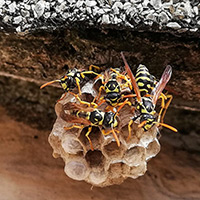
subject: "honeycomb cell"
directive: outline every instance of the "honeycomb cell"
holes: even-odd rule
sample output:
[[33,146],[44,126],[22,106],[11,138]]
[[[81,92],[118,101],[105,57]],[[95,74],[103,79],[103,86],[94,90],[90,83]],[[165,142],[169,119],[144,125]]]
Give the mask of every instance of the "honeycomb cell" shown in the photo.
[[94,96],[90,93],[84,93],[80,96],[81,100],[89,102],[92,102],[94,98]]
[[83,151],[83,148],[75,135],[69,134],[65,134],[65,135],[62,139],[61,145],[65,152],[71,154],[76,154],[81,151]]
[[121,147],[118,147],[116,141],[111,141],[111,142],[105,145],[104,146],[102,149],[102,153],[104,154],[107,159],[112,160],[120,160],[122,158],[124,151],[124,146],[122,145],[119,146]]
[[105,181],[106,183],[106,181],[108,177],[108,172],[103,170],[101,171],[97,171],[93,172],[93,170],[90,174],[88,180],[88,182],[96,186],[101,186]]
[[[93,84],[93,88],[98,94],[99,90],[99,89],[102,84],[102,83],[101,79],[97,79]],[[102,91],[102,95],[106,94],[104,93],[106,92]]]
[[58,118],[60,116],[60,112],[61,114],[63,107],[62,109],[63,105],[61,103],[57,103],[55,106],[55,111]]
[[53,127],[52,131],[52,135],[56,136],[60,138],[62,138],[62,135],[64,131],[63,132],[64,129],[63,128],[66,124],[66,122],[62,119],[59,117],[58,117]]
[[158,154],[160,150],[160,145],[157,139],[156,139],[148,145],[146,151],[146,159],[147,161],[150,160],[150,159]]
[[[92,129],[92,130],[89,135],[89,137],[91,141],[94,148],[94,149],[98,149],[100,147],[102,134],[100,131],[101,130],[97,127],[93,126]],[[85,152],[86,152],[91,149],[90,143],[89,142],[86,136],[85,136],[87,132],[89,127],[84,127],[80,132],[78,139],[83,146],[84,146]]]
[[93,150],[89,150],[86,154],[85,156],[86,162],[87,162],[89,167],[92,168],[93,172],[95,169],[96,168],[101,168],[101,170],[104,166],[105,162],[105,158],[102,153],[101,151],[97,150],[91,151]]
[[127,174],[130,174],[131,167],[124,163],[123,162],[121,166],[122,168],[122,175],[123,177],[127,177]]
[[[81,89],[82,95],[89,94],[91,94],[94,98],[97,94],[97,93],[93,87],[93,81],[90,81],[86,83]],[[89,99],[83,99],[86,100],[89,102]]]
[[131,117],[133,117],[135,112],[130,109],[132,108],[128,105],[125,105],[120,111],[120,126],[122,127],[126,126],[129,122]]
[[67,175],[68,176],[73,179],[76,180],[85,180],[89,174],[89,170],[87,164],[84,160],[80,158],[75,158],[77,159],[67,159],[65,162],[65,166],[64,170]]
[[134,146],[136,147],[132,147],[132,148],[127,150],[123,158],[124,161],[127,165],[132,166],[138,166],[142,163],[143,163],[145,159],[145,155],[146,151],[145,148],[144,148],[140,146]]
[[135,179],[139,177],[140,176],[144,175],[147,170],[147,164],[148,163],[144,162],[142,163],[138,166],[131,167],[130,172],[128,176],[129,177]]
[[121,162],[118,162],[116,163],[111,164],[109,170],[110,174],[110,178],[111,177],[114,179],[120,178],[122,175],[122,166],[121,168],[122,164]]
[[108,173],[109,171],[109,184],[120,184],[124,181],[124,177],[122,175],[123,171],[122,170],[123,163],[119,162],[116,163],[112,164],[111,164]]
[[125,143],[123,143],[128,149],[132,147],[133,146],[134,146],[139,143],[139,138],[136,136],[137,132],[136,133],[137,128],[136,127],[138,126],[133,127],[132,125],[133,130],[132,128],[132,133],[130,138],[128,138],[129,134],[128,129],[128,125],[124,125],[126,126],[122,127],[120,134],[120,138],[121,137],[124,139]]
[[141,134],[140,143],[142,146],[147,147],[149,144],[150,143],[156,138],[157,131],[157,127],[155,126],[153,127],[149,130],[150,131],[144,132]]

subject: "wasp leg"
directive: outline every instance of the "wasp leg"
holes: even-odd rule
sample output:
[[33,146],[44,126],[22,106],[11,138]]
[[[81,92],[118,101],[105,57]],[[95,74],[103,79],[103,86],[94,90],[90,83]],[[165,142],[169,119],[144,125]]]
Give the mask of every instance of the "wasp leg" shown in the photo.
[[116,141],[118,148],[120,145],[120,143],[118,138],[113,128],[112,130],[110,130],[107,132],[104,131],[106,130],[102,130],[102,134],[105,135],[107,135],[111,133],[111,131]]
[[127,138],[127,142],[131,137],[131,135],[132,127],[131,127],[133,123],[136,119],[140,117],[140,115],[137,116],[132,118],[129,122],[128,126],[128,130],[129,134]]
[[[114,114],[115,110],[114,112],[114,107],[110,105],[108,105],[105,109],[106,113],[108,111],[112,111]],[[105,100],[104,101],[105,103]]]
[[154,95],[149,94],[145,94],[144,97],[152,97]]
[[69,127],[64,127],[65,130],[69,130],[75,128],[81,129],[85,126],[79,125],[73,125]]
[[116,70],[112,68],[109,69],[114,72],[118,75],[117,77],[122,79],[126,81],[129,79],[124,75],[121,74]]
[[164,117],[169,106],[173,98],[173,96],[171,95],[167,95],[168,100],[169,99],[167,103],[165,104],[164,111],[162,114],[161,119],[161,123],[163,123]]
[[75,78],[76,84],[78,88],[79,94],[79,95],[83,94],[81,93],[80,82],[80,78],[79,80],[76,76]]
[[92,104],[93,108],[97,108],[98,106],[96,103],[92,102],[90,103],[90,107]]
[[130,94],[126,95],[122,95],[121,99],[127,98],[136,97],[136,94]]
[[98,95],[96,99],[97,101],[98,102],[100,98],[102,90],[104,90],[104,86],[102,86],[104,85],[100,86]]
[[131,137],[131,135],[132,127],[131,127],[134,121],[131,119],[129,122],[128,126],[128,130],[129,134],[127,138],[127,142]]
[[[118,106],[122,105],[120,106],[122,107],[117,110],[121,110],[121,109],[125,104],[129,104],[127,105],[132,106],[132,103],[129,101],[128,100],[127,98],[124,102],[118,104]],[[135,97],[137,96],[134,94],[128,94],[130,95],[126,95],[122,96],[122,99],[126,98]],[[134,110],[135,110],[135,109],[134,108]]]
[[[100,70],[101,72],[100,67],[94,65],[90,65],[89,67],[89,71],[93,71],[96,70],[96,71],[100,72]],[[93,69],[94,69],[94,70],[93,70]]]
[[90,74],[92,74],[96,76],[99,76],[99,74],[93,71],[84,71],[80,73],[82,78],[84,79],[85,77],[85,75]]
[[99,74],[93,79],[96,80],[100,78],[102,82],[102,84],[105,84],[104,79],[104,75],[100,74]]
[[[75,97],[80,103],[88,106],[89,108],[91,105],[91,103],[81,100],[79,96],[78,95],[73,93],[69,91],[69,93],[73,95],[74,97],[75,95]],[[94,102],[94,104],[95,104],[95,103]],[[96,104],[96,106],[97,106],[97,105]]]
[[[91,103],[92,105],[94,103],[95,104],[98,103],[99,99],[97,100],[98,95],[97,97],[96,95]],[[100,101],[100,105],[103,103],[105,102],[103,102],[101,103]],[[101,101],[104,97],[102,99],[100,98]],[[95,103],[95,102],[96,102],[97,103]]]
[[136,97],[136,94],[128,94],[130,95],[125,95],[121,97],[123,98]]
[[58,102],[62,100],[66,97],[67,93],[66,91],[63,96],[64,97],[62,97],[58,100],[56,101]]
[[89,136],[90,132],[91,134],[92,128],[93,127],[88,127],[88,130],[86,134],[85,135],[87,138],[90,144],[90,147],[93,152],[94,150],[93,145],[91,140]]
[[111,70],[115,72],[118,76],[117,77],[121,79],[125,80],[126,83],[124,85],[123,83],[121,87],[123,88],[124,86],[124,88],[129,87],[131,91],[133,89],[132,86],[131,82],[127,77],[126,75],[121,74],[117,71],[111,68]]
[[128,101],[128,97],[124,102],[118,104],[118,106],[120,106],[117,111],[117,113],[127,104],[131,106],[132,105],[130,101]]
[[98,106],[99,106],[107,101],[104,99],[103,98],[100,102],[99,104],[98,102]]
[[131,87],[132,90],[132,88],[130,80],[128,80],[128,78],[124,75],[120,73],[116,70],[112,68],[110,70],[114,72],[119,76],[116,77],[122,79],[126,81],[126,84],[121,84],[126,87],[129,86]]
[[[162,121],[164,118],[166,112],[166,108],[167,109],[169,105],[172,100],[173,96],[172,98],[172,95],[164,95],[162,92],[161,95],[159,97],[161,100],[161,109],[158,116],[158,122]],[[169,104],[167,101],[167,105],[165,102],[169,97]],[[164,112],[162,111],[164,110]],[[162,113],[163,112],[163,115]]]

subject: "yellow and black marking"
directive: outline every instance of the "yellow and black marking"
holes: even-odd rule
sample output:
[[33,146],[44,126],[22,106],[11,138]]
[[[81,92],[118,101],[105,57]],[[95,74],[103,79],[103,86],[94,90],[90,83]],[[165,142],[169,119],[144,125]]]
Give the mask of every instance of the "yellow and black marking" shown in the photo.
[[[167,66],[165,69],[159,82],[157,82],[154,76],[150,74],[147,68],[143,65],[139,65],[136,72],[136,76],[134,77],[130,68],[123,54],[124,53],[121,53],[125,66],[127,73],[131,80],[132,86],[132,91],[134,90],[136,97],[135,106],[139,114],[135,117],[131,118],[131,119],[128,126],[129,133],[128,140],[131,136],[131,127],[133,123],[136,119],[140,118],[140,123],[138,127],[144,129],[142,130],[147,131],[156,124],[162,126],[166,127],[176,132],[178,131],[174,128],[168,125],[163,123],[163,120],[167,109],[172,99],[172,95],[164,95],[162,92],[170,78],[172,73],[172,69],[171,66]],[[157,118],[155,109],[156,103],[159,98],[161,98],[161,109]],[[168,99],[167,103],[164,102]]]
[[[90,76],[93,78],[99,75],[99,74],[95,72],[96,70],[97,71],[100,69],[96,66],[92,65],[89,67],[89,71],[86,70],[82,70],[82,71],[75,68],[73,69],[71,69],[60,79],[48,82],[44,84],[40,87],[41,89],[53,83],[58,82],[59,82],[61,86],[64,90],[66,93],[73,90],[74,88],[78,88],[78,91],[80,95],[81,93],[81,86],[84,82],[85,80],[89,80]],[[93,69],[95,70],[94,72]]]
[[[93,111],[88,112],[90,111],[80,110],[74,109],[71,113],[71,115],[75,116],[75,117],[80,120],[77,120],[76,123],[83,123],[84,125],[84,121],[80,119],[84,119],[91,123],[89,123],[89,125],[88,130],[86,134],[86,136],[89,141],[91,148],[91,150],[94,150],[92,143],[89,137],[89,133],[90,134],[92,130],[91,126],[102,126],[103,130],[103,134],[107,135],[108,133],[112,132],[114,137],[116,140],[118,146],[120,146],[120,143],[118,137],[117,138],[114,128],[115,130],[118,125],[118,122],[116,118],[117,117],[117,113],[118,112],[114,113],[110,111],[108,112],[104,112],[98,109],[93,109]],[[74,125],[70,127],[65,127],[65,130],[68,130],[74,128],[83,128],[83,126],[79,125]],[[70,103],[76,107],[77,105],[72,103]],[[104,131],[107,129],[109,129],[109,131]],[[75,122],[74,120],[71,122]],[[110,130],[111,128],[111,132]],[[87,124],[88,126],[88,123]]]
[[[120,69],[116,68],[117,69],[113,69],[111,68],[110,70],[111,72],[108,79],[109,80],[105,80],[104,76],[100,77],[103,79],[102,84],[103,84],[99,89],[99,93],[97,99],[97,100],[100,98],[100,102],[98,105],[100,105],[104,102],[106,102],[111,106],[113,107],[118,106],[122,99],[130,97],[132,97],[135,95],[122,95],[122,88],[130,87],[128,86],[131,84],[127,77],[124,75],[120,74]],[[104,90],[106,94],[101,99],[100,97],[101,95],[102,90]],[[123,83],[119,82],[119,78],[120,80],[124,80],[125,83]]]
[[117,127],[118,123],[116,119],[116,113],[110,112],[112,111],[106,112],[104,112],[98,109],[94,109],[92,112],[88,112],[80,110],[78,111],[73,111],[73,113],[72,114],[79,118],[83,118],[89,120],[93,126],[102,126],[106,129],[110,128],[114,128]]
[[135,78],[136,80],[137,85],[138,85],[141,96],[145,96],[146,95],[151,94],[152,90],[155,86],[155,77],[150,74],[149,71],[145,65],[140,64],[138,68],[137,69]]

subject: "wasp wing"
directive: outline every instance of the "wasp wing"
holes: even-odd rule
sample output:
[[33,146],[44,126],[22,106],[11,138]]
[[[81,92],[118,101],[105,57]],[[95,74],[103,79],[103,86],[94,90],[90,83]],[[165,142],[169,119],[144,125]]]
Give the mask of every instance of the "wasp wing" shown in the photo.
[[112,71],[110,69],[106,69],[104,73],[104,84],[108,82],[110,80]]
[[156,85],[154,89],[152,90],[151,95],[153,96],[152,99],[153,104],[155,105],[159,97],[166,85],[170,79],[172,74],[172,68],[169,64],[165,69],[160,80]]
[[121,55],[125,65],[125,68],[129,77],[130,77],[132,85],[133,85],[134,90],[137,97],[138,102],[141,102],[142,101],[140,92],[135,78],[126,60],[123,54],[123,52],[121,52]]
[[82,118],[80,118],[70,114],[66,114],[65,112],[62,112],[60,116],[64,121],[71,123],[77,123],[87,125],[91,125],[91,122],[89,120]]
[[65,112],[65,110],[72,110],[74,111],[83,110],[82,108],[80,109],[79,105],[78,105],[74,103],[70,102],[68,103],[63,106],[63,110],[61,111],[60,116],[64,121],[72,123],[77,123],[87,125],[91,125],[91,122],[89,120],[82,118],[78,117],[75,115],[68,113]]
[[88,105],[86,105],[78,104],[73,102],[70,102],[66,103],[63,107],[64,110],[72,110],[76,111],[79,110],[87,112],[91,112],[94,111],[94,108],[90,107],[84,107]]

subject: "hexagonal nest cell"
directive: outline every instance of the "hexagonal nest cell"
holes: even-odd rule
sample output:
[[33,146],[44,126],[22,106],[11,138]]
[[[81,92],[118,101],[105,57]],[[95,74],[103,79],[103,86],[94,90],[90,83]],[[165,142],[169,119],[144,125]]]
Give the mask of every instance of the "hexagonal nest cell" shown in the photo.
[[[103,128],[94,126],[90,134],[90,138],[94,147],[94,151],[92,151],[89,143],[85,135],[88,129],[86,125],[82,128],[73,128],[67,131],[63,128],[74,125],[63,118],[63,113],[65,113],[64,106],[66,103],[73,102],[79,103],[74,96],[68,93],[62,100],[58,101],[55,107],[57,118],[52,131],[49,137],[49,141],[53,149],[53,155],[56,157],[62,157],[65,163],[64,172],[71,178],[75,180],[83,180],[95,186],[102,187],[121,183],[128,177],[135,179],[140,176],[144,175],[147,169],[147,163],[152,157],[156,156],[160,149],[160,145],[157,139],[157,126],[153,126],[149,131],[143,132],[142,128],[138,128],[137,122],[133,123],[132,128],[132,137],[127,141],[128,131],[128,124],[133,113],[128,105],[125,106],[121,109],[119,114],[120,122],[118,129],[119,131],[118,135],[120,143],[120,146],[118,147],[112,133],[106,136],[101,133],[102,129]],[[84,100],[88,99],[92,100],[97,94],[93,87],[93,82],[90,81],[83,86],[81,99]],[[102,108],[105,107],[102,103]]]

